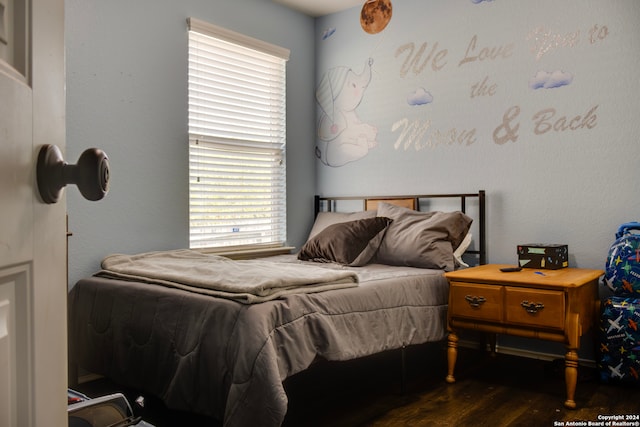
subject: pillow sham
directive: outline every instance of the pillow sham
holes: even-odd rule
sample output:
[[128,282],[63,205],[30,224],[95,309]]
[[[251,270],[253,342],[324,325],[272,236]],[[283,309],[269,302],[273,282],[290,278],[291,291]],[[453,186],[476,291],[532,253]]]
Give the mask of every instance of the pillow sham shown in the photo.
[[373,257],[383,239],[386,230],[391,222],[390,218],[382,217],[375,217],[337,223],[329,226],[309,239],[303,246],[298,255],[298,259],[303,260],[321,262],[334,262],[350,266],[362,266],[367,264]]
[[453,255],[456,262],[456,267],[470,267],[463,259],[463,255],[469,247],[472,241],[472,233],[467,233],[465,237],[461,243],[454,251]]
[[391,265],[401,265],[424,268],[442,269],[446,271],[451,271],[455,269],[454,251],[464,239],[473,221],[470,217],[459,211],[453,212],[422,212],[396,206],[386,203],[381,203],[378,207],[378,216],[387,217],[393,220],[387,231],[378,251],[376,262]]
[[373,218],[377,216],[377,212],[375,210],[371,211],[345,212],[319,212],[316,218],[307,240],[308,240],[329,226],[334,224],[368,218]]

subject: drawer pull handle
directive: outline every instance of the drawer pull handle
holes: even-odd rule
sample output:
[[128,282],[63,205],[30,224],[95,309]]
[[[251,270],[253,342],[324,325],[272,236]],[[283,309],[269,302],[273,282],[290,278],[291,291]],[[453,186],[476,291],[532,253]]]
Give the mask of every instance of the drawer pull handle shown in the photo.
[[530,314],[536,314],[536,313],[544,308],[544,305],[541,303],[536,303],[525,301],[521,301],[521,306]]
[[465,299],[469,304],[472,307],[476,308],[486,302],[486,299],[481,296],[479,297],[467,295],[466,294]]

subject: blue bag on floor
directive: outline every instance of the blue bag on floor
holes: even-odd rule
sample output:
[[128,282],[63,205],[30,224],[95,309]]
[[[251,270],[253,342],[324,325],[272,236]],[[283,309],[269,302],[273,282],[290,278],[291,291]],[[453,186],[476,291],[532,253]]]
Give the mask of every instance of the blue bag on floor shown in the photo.
[[640,222],[630,222],[621,225],[616,234],[616,239],[609,251],[606,262],[604,279],[606,286],[612,290],[615,295],[640,297],[640,234],[632,232],[640,229]]
[[602,302],[599,330],[599,344],[597,366],[600,373],[600,378],[603,382],[626,383],[640,385],[640,299],[613,296]]

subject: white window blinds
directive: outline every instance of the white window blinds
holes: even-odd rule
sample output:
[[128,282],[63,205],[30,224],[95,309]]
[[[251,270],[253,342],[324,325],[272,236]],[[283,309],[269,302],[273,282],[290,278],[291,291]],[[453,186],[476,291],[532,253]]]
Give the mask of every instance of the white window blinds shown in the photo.
[[285,102],[287,50],[190,18],[189,23],[189,70],[188,75],[189,97],[189,186],[190,248],[220,248],[282,246],[286,239],[286,190],[285,177],[286,117]]

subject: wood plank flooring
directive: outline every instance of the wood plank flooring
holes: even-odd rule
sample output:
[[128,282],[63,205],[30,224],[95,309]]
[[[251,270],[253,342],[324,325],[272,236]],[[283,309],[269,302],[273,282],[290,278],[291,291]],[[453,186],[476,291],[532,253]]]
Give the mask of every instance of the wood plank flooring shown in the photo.
[[[347,362],[320,362],[308,370],[285,380],[285,386],[289,399],[289,410],[283,427],[309,426],[355,427],[411,426],[554,426],[571,421],[597,422],[600,415],[640,415],[640,386],[624,386],[599,383],[596,370],[581,366],[576,394],[577,410],[564,409],[565,392],[563,361],[551,362],[499,354],[496,358],[489,357],[485,352],[469,349],[461,349],[456,370],[457,383],[445,384],[446,362],[444,344],[439,343],[407,348],[405,354],[407,376],[403,393],[401,377],[401,352],[395,351]],[[135,411],[157,427],[204,426],[218,427],[220,423],[205,417],[168,410],[156,399],[146,395],[147,405]],[[140,393],[135,390],[128,390],[104,380],[97,380],[77,387],[91,397],[121,390],[132,400]]]

